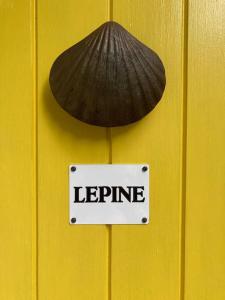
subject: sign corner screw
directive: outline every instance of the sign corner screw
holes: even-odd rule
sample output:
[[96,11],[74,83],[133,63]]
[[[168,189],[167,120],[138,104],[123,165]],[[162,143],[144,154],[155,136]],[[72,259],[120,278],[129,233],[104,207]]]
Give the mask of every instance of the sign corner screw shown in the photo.
[[147,166],[143,166],[142,169],[143,172],[145,172],[149,169],[148,168]]
[[71,218],[71,223],[74,223],[72,224],[76,223],[76,218]]
[[74,166],[71,167],[71,172],[75,172],[76,171],[76,167]]
[[142,218],[142,222],[143,224],[147,223],[147,218],[145,217]]

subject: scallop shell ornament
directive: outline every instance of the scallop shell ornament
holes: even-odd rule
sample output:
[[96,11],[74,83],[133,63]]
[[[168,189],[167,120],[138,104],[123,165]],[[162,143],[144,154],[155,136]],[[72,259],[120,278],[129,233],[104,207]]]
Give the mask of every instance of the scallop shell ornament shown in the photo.
[[142,118],[154,108],[161,98],[166,84],[165,71],[162,62],[155,52],[140,42],[118,23],[110,21],[105,23],[81,41],[62,53],[55,61],[52,66],[49,79],[52,92],[57,101],[62,108],[74,117],[84,122],[99,126],[109,127],[126,125],[136,121]]

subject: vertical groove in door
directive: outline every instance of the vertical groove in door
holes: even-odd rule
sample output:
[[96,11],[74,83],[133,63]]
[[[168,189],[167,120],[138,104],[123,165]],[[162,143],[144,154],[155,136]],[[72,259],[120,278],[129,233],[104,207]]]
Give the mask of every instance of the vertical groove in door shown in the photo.
[[32,218],[33,216],[32,227],[33,225],[32,236],[32,300],[38,300],[38,122],[38,109],[37,92],[38,84],[37,80],[38,76],[38,68],[37,70],[38,63],[38,59],[37,55],[38,51],[37,40],[37,0],[32,0],[33,20],[33,46],[34,68],[34,81],[33,85],[34,95],[34,113],[33,111],[34,119],[34,176],[34,190],[33,209]]
[[187,150],[187,108],[188,78],[187,74],[188,70],[188,12],[189,0],[184,0],[183,3],[183,116],[182,114],[183,121],[182,144],[182,180],[181,199],[182,197],[181,206],[181,241],[180,264],[180,299],[183,300],[185,299],[185,245],[186,223],[186,182]]
[[108,229],[108,300],[111,300],[112,291],[111,278],[112,265],[111,261],[112,257],[112,225],[107,225]]
[[[111,281],[112,276],[111,272],[112,272],[112,231],[112,225],[107,225],[108,231],[108,300],[111,300],[112,296],[112,279]],[[106,129],[106,132],[108,144],[109,153],[108,162],[110,164],[112,164],[112,134],[111,129],[110,127]],[[109,0],[109,5],[108,3],[109,11],[109,20],[112,21],[113,19],[113,0]]]
[[107,128],[106,130],[106,134],[108,143],[108,152],[109,150],[108,164],[112,164],[112,139],[111,128]]
[[109,0],[109,20],[112,21],[113,21],[113,0]]
[[[112,225],[107,225],[108,231],[108,300],[111,300],[112,291],[111,282],[111,275],[112,267],[111,269],[112,264],[111,259],[112,261]],[[108,144],[109,153],[108,164],[112,164],[112,139],[111,128],[107,128],[106,131],[107,138]]]
[[34,108],[34,160],[35,164],[34,169],[34,190],[35,190],[33,202],[33,259],[33,299],[36,300],[38,299],[38,103],[37,99],[38,99],[37,93],[38,89],[38,80],[37,82],[38,76],[38,47],[37,42],[38,26],[37,21],[38,23],[37,8],[37,0],[34,0],[33,3],[34,30],[34,99],[35,103]]

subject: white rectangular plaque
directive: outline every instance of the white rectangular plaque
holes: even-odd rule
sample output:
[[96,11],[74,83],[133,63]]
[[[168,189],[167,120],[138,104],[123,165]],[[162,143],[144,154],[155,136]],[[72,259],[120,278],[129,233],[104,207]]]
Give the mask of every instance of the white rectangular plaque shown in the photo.
[[149,164],[107,164],[89,165],[75,164],[69,166],[69,188],[70,224],[149,224]]

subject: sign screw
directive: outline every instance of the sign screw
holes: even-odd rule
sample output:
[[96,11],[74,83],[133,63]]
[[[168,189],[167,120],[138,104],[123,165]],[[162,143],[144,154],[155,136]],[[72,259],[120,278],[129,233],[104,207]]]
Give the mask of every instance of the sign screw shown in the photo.
[[147,166],[143,166],[142,169],[143,172],[145,172],[149,169],[148,168]]
[[142,223],[146,223],[147,222],[147,218],[145,217],[142,218]]
[[74,223],[72,224],[76,223],[76,218],[71,218],[71,223]]
[[74,166],[71,167],[71,172],[75,172],[76,171],[76,167]]

